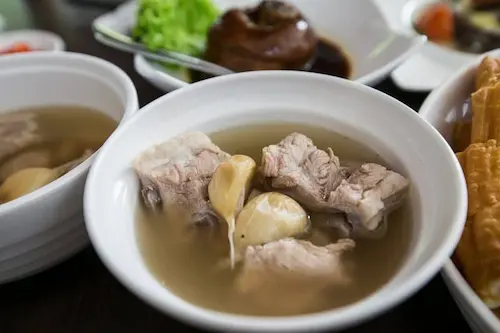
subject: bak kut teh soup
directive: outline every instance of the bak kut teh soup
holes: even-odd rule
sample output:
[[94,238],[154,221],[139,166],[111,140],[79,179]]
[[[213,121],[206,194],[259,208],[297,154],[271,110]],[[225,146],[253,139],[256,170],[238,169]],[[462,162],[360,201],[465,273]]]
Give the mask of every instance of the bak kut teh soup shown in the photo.
[[247,315],[282,316],[310,313],[347,305],[368,296],[384,285],[396,274],[408,251],[412,231],[411,210],[405,199],[411,182],[390,168],[378,155],[365,146],[339,135],[320,128],[281,123],[277,124],[259,124],[212,133],[208,136],[200,132],[188,132],[147,149],[135,158],[132,165],[140,180],[140,205],[137,214],[138,243],[145,262],[152,274],[167,288],[186,301],[213,310]]
[[100,147],[117,126],[118,122],[99,111],[89,108],[70,105],[66,106],[50,106],[36,107],[0,114],[0,205],[18,198],[46,185],[70,171],[82,162]]

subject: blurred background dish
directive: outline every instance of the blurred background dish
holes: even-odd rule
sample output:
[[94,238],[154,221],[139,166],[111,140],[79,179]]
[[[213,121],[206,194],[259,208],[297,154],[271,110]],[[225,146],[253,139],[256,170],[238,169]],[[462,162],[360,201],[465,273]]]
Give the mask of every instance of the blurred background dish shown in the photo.
[[[473,139],[477,136],[475,128],[482,126],[481,121],[484,121],[484,128],[494,128],[498,102],[494,96],[500,87],[497,83],[498,78],[497,65],[500,58],[500,51],[498,49],[479,56],[460,69],[430,94],[423,104],[419,111],[422,117],[437,129],[457,152],[463,151],[471,142],[484,144],[484,140]],[[497,282],[495,261],[489,260],[490,256],[497,257],[496,246],[492,247],[492,241],[496,242],[497,232],[491,231],[492,238],[487,237],[483,229],[499,223],[494,216],[489,219],[489,223],[479,219],[469,211],[468,223],[469,229],[473,228],[473,236],[462,236],[459,246],[460,252],[456,251],[453,260],[449,260],[444,267],[442,274],[445,282],[452,295],[472,329],[478,333],[492,333],[500,331],[500,309],[498,305],[498,294],[495,289],[484,292],[484,286],[492,286]],[[479,168],[477,174],[479,179],[488,177],[488,173]],[[467,253],[473,253],[474,267],[466,260]],[[478,73],[489,79],[485,86],[478,85],[486,80],[478,80]],[[476,154],[477,168],[486,161]],[[487,187],[495,188],[495,179],[488,179]],[[492,57],[489,63],[483,62],[485,54]],[[489,136],[496,137],[493,131],[486,131]],[[469,244],[480,244],[482,248],[474,247]],[[486,98],[476,99],[486,92]],[[482,277],[479,283],[476,277],[479,273]],[[472,109],[477,114],[471,119]],[[484,66],[482,70],[478,70],[480,63]],[[473,241],[469,242],[467,237],[473,237]],[[465,170],[466,176],[471,173]],[[474,207],[469,202],[469,208]],[[473,123],[478,121],[477,127]],[[496,153],[491,151],[491,156]],[[466,161],[461,163],[466,166]],[[470,197],[476,196],[472,193]],[[471,285],[475,286],[474,290]]]
[[437,0],[390,0],[393,4],[391,19],[398,30],[410,36],[425,34],[430,38],[420,51],[411,57],[392,73],[391,76],[396,84],[403,89],[411,91],[429,91],[437,87],[456,72],[460,68],[478,57],[478,54],[500,47],[500,9],[497,4],[491,3],[487,6],[481,5],[482,1],[464,0],[443,1]]
[[[24,277],[56,264],[82,249],[88,242],[83,222],[82,199],[86,175],[92,161],[91,155],[122,120],[131,116],[138,108],[137,94],[130,78],[116,66],[104,60],[87,55],[64,52],[40,51],[0,56],[0,99],[2,103],[0,114],[0,162],[0,177],[2,181],[0,188],[0,284]],[[26,173],[15,181],[10,181],[17,174],[28,170],[34,174],[30,182]],[[69,167],[60,173],[51,172],[67,161],[71,161]],[[35,186],[42,178],[42,172],[51,174],[49,178]]]
[[[371,1],[367,2],[363,0],[343,1],[331,1],[317,0],[309,1],[295,0],[288,3],[297,7],[321,38],[335,45],[347,56],[351,69],[349,78],[359,82],[371,85],[375,84],[384,78],[398,65],[418,49],[424,41],[424,36],[406,36],[393,32],[386,23],[378,7]],[[166,92],[189,84],[194,79],[185,69],[171,66],[165,67],[164,72],[157,70],[165,66],[145,59],[136,54],[134,62],[137,72],[157,87]],[[123,34],[134,33],[134,29],[137,19],[135,2],[128,2],[118,7],[114,12],[105,14],[94,21],[94,25],[101,24]],[[251,0],[217,0],[213,2],[221,13],[230,8],[246,8],[259,2]],[[326,58],[320,72],[327,68],[327,72],[336,67],[339,60],[335,58]],[[147,24],[147,18],[141,17],[142,27]],[[358,6],[363,6],[363,11],[355,11]],[[346,13],[353,13],[352,17],[346,17]],[[367,37],[363,39],[359,39],[360,34]]]

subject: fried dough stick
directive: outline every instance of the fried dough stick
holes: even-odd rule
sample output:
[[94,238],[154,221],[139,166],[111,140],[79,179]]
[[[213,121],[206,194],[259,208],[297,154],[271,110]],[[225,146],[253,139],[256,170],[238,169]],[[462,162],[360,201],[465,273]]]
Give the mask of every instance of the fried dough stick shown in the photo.
[[471,95],[472,113],[471,143],[485,142],[491,138],[500,142],[500,83],[496,84],[497,85],[484,87],[477,91]]
[[496,140],[489,140],[485,143],[480,143],[472,144],[463,152],[456,154],[461,164],[467,182],[468,196],[468,216],[472,216],[481,211],[483,208],[492,206],[500,202],[500,146],[498,146]]
[[471,286],[482,300],[492,309],[500,307],[500,203],[496,205],[484,208],[474,216],[468,219],[460,241],[457,248],[456,253],[464,274]]

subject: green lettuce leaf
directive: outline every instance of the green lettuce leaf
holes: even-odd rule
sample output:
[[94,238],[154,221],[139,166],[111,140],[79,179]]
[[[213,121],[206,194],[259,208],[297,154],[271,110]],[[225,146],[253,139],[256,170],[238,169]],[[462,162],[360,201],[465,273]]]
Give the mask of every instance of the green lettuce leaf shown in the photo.
[[165,49],[199,57],[203,52],[208,31],[219,15],[219,9],[209,0],[138,0],[137,22],[132,32],[132,37],[142,43],[151,50]]

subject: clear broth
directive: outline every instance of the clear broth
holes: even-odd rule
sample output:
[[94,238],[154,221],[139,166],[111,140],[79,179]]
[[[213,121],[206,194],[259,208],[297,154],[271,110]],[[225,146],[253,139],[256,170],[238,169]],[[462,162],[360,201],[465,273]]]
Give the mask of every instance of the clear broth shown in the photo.
[[[187,222],[177,218],[154,215],[140,208],[137,217],[138,243],[144,260],[151,273],[167,288],[181,298],[199,306],[219,311],[247,315],[272,316],[285,316],[316,312],[347,305],[367,297],[388,282],[397,272],[407,253],[411,238],[412,223],[410,207],[405,205],[390,216],[388,231],[384,238],[376,240],[357,240],[355,249],[348,257],[357,267],[354,277],[354,283],[348,288],[331,290],[306,310],[297,311],[280,306],[280,302],[269,295],[269,303],[275,301],[276,306],[263,308],[246,301],[245,298],[235,292],[232,286],[238,270],[220,269],[219,262],[228,257],[229,250],[226,225],[216,230],[199,229],[190,233],[180,226]],[[344,137],[321,128],[289,124],[266,124],[231,129],[209,135],[214,143],[230,154],[246,154],[260,162],[262,147],[278,142],[291,132],[300,132],[310,137],[319,148],[332,147],[336,155],[345,161],[353,160],[385,164],[378,155],[366,147]]]
[[[36,125],[36,129],[33,133],[36,138],[19,148],[0,155],[0,183],[8,176],[14,172],[27,167],[42,167],[53,168],[82,156],[85,151],[89,149],[96,151],[116,128],[118,124],[116,120],[97,110],[85,107],[69,105],[47,106],[27,108],[12,113],[0,114],[0,122],[15,113],[16,117],[33,116],[32,120]],[[3,140],[0,136],[0,146]]]

